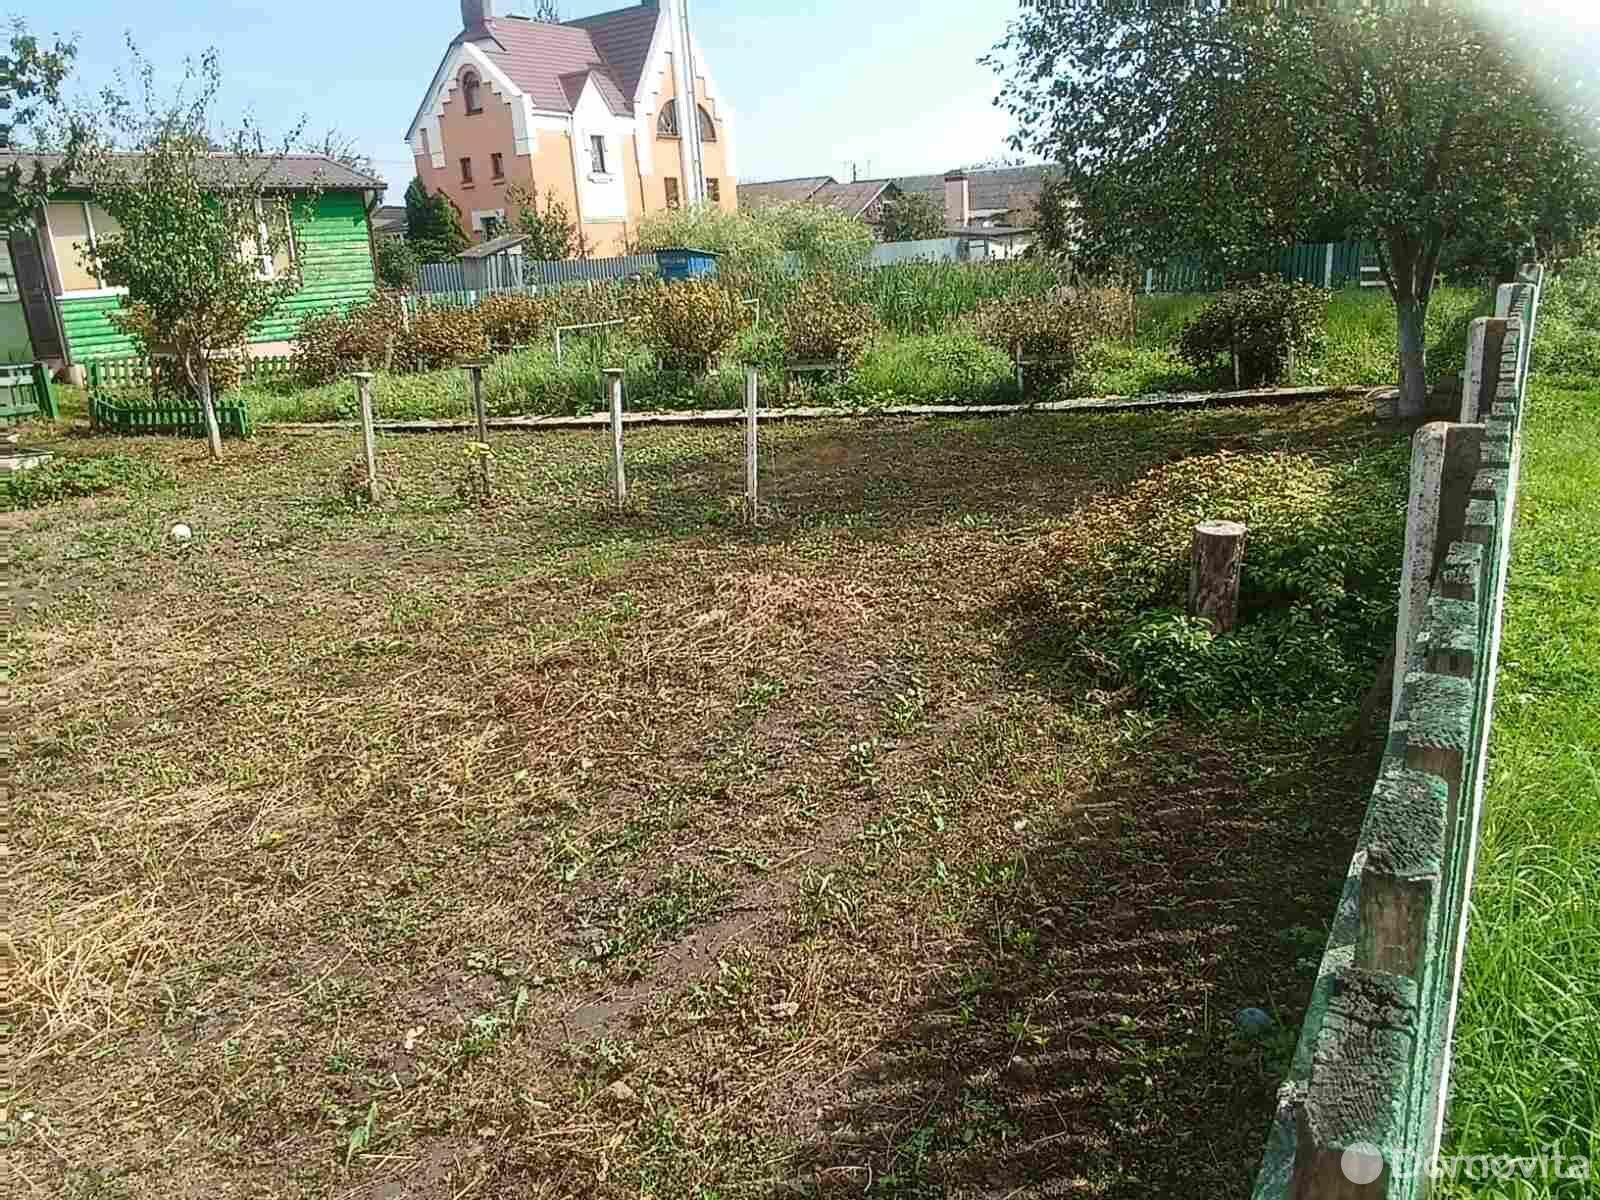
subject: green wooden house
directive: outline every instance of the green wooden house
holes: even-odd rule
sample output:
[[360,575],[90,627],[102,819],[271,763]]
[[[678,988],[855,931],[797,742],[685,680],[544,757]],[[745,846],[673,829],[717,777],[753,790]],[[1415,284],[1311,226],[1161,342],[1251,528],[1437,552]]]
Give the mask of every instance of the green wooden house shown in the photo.
[[[61,194],[42,206],[31,229],[13,230],[8,240],[12,291],[21,310],[28,348],[0,346],[0,358],[39,360],[52,367],[81,367],[100,359],[124,358],[138,353],[131,340],[107,318],[121,304],[124,289],[104,286],[85,261],[80,248],[119,231],[114,220],[81,189],[84,181],[70,178]],[[263,161],[268,189],[290,200],[298,193],[316,192],[314,205],[287,204],[292,215],[290,246],[273,260],[262,257],[263,275],[296,272],[301,287],[251,333],[253,353],[290,353],[297,324],[307,315],[346,307],[369,296],[376,285],[370,217],[384,194],[385,183],[321,155],[292,155]],[[0,154],[0,166],[20,156]]]

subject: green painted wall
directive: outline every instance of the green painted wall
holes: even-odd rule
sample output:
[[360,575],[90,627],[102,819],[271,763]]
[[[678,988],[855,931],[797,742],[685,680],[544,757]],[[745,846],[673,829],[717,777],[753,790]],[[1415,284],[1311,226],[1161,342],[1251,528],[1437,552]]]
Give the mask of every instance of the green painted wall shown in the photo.
[[[304,285],[252,331],[251,342],[272,342],[292,339],[300,321],[309,314],[344,308],[371,295],[375,282],[364,202],[360,192],[332,192],[323,194],[310,214],[296,214],[294,224],[295,250]],[[137,352],[130,338],[118,331],[106,317],[121,304],[118,296],[58,300],[73,361],[132,356]]]
[[0,361],[11,362],[31,361],[33,357],[30,338],[21,301],[0,301]]

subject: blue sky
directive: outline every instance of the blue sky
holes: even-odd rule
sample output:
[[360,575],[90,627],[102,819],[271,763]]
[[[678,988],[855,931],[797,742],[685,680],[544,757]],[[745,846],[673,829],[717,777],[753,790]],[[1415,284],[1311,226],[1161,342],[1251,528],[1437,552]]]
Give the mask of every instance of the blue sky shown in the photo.
[[[998,40],[1016,9],[1015,0],[928,0],[911,8],[850,0],[692,0],[696,34],[720,87],[730,95],[739,117],[739,170],[745,180],[829,173],[849,179],[853,161],[863,177],[938,171],[1004,154],[1010,120],[992,104],[999,80],[975,60]],[[127,61],[122,38],[128,29],[158,69],[176,68],[183,58],[215,44],[221,52],[227,83],[225,111],[249,107],[268,131],[286,130],[303,114],[313,132],[337,125],[373,157],[396,202],[413,172],[403,133],[445,47],[460,27],[459,0],[411,0],[404,4],[333,4],[301,0],[201,3],[196,0],[79,0],[48,6],[14,0],[11,8],[36,31],[79,35],[78,90],[96,89]],[[570,18],[621,7],[621,0],[562,0],[563,15]],[[524,11],[518,0],[499,0],[501,12]]]

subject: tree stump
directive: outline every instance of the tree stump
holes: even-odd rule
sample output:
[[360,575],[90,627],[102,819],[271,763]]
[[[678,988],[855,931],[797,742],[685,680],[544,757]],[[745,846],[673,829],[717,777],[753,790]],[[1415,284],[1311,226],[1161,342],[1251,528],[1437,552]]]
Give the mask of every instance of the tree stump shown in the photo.
[[1195,527],[1192,549],[1187,608],[1188,615],[1206,619],[1217,634],[1229,632],[1237,622],[1238,597],[1246,531],[1246,525],[1234,521],[1213,520],[1202,522]]

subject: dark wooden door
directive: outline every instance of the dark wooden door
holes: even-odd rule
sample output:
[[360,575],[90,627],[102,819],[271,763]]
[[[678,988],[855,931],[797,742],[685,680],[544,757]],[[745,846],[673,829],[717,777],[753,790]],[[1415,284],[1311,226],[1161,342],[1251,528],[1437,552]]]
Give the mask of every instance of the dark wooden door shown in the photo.
[[27,231],[13,235],[8,242],[17,280],[18,288],[31,338],[35,360],[65,359],[54,302],[47,274],[35,232]]

